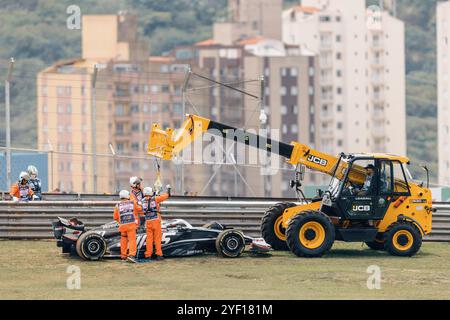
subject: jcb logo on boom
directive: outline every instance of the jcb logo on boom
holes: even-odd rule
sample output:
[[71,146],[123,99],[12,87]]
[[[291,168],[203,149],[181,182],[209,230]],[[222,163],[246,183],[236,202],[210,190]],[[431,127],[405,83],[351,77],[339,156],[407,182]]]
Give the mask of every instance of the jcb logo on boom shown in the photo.
[[328,162],[327,160],[311,155],[309,157],[308,155],[307,161],[312,162],[319,165],[324,166],[326,166]]
[[371,209],[370,205],[353,205],[352,210],[353,211],[366,212],[371,210]]

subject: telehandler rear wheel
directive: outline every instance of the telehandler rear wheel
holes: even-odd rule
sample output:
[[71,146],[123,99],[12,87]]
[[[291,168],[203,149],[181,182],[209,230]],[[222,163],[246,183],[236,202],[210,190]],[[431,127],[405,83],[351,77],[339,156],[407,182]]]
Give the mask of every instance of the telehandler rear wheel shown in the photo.
[[271,245],[274,250],[288,250],[285,233],[286,231],[282,224],[283,214],[284,210],[291,207],[295,206],[295,203],[278,203],[273,206],[267,210],[262,219],[261,226],[261,230],[262,236],[267,243]]
[[385,247],[388,252],[392,255],[399,256],[412,256],[416,254],[419,250],[421,246],[422,242],[422,234],[414,224],[410,222],[404,221],[400,221],[402,222],[397,222],[390,225],[386,232],[386,236]]
[[320,211],[307,210],[298,214],[294,217],[290,221],[286,231],[286,241],[291,251],[299,257],[319,257],[321,256],[331,249],[335,239],[335,229],[329,217]]

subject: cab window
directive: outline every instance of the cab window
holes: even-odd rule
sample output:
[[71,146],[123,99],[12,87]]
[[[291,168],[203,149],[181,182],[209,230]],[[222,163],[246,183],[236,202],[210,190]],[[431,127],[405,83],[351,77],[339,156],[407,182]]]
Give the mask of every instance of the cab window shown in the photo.
[[400,162],[384,160],[380,162],[380,166],[379,187],[381,194],[409,194],[409,188],[402,166]]
[[394,192],[397,193],[405,193],[409,194],[409,187],[401,164],[402,163],[394,161],[396,162],[392,162],[393,167],[394,181]]
[[382,194],[391,193],[393,192],[392,185],[392,173],[391,162],[389,161],[381,161],[380,166],[380,173],[379,177],[380,181],[379,180],[380,192]]
[[373,194],[376,190],[376,183],[377,177],[375,163],[373,159],[357,159],[352,162],[351,167],[346,178],[343,191],[343,195],[348,195],[369,196]]

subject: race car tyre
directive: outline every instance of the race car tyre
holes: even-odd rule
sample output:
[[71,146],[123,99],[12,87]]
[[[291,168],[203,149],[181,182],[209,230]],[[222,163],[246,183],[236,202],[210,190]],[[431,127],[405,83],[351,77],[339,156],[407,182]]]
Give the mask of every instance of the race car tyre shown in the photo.
[[97,260],[101,259],[104,255],[106,251],[107,246],[104,238],[100,235],[94,232],[84,232],[79,238],[76,244],[76,251],[78,255],[82,258],[86,260]]
[[401,222],[396,222],[390,225],[386,231],[385,249],[392,255],[399,256],[412,256],[416,254],[419,250],[422,244],[422,235],[418,228],[414,224],[410,222],[404,221],[399,221]]
[[267,210],[262,219],[261,226],[261,230],[262,236],[267,243],[270,244],[273,249],[281,251],[284,250],[288,250],[288,247],[286,243],[285,229],[282,225],[283,212],[288,208],[295,206],[295,203],[278,203],[273,206]]
[[371,249],[374,250],[385,250],[385,244],[384,237],[384,233],[378,233],[373,241],[367,242],[364,243]]
[[245,248],[245,241],[244,236],[242,232],[235,230],[231,229],[227,230],[221,232],[216,239],[215,245],[218,253],[220,256],[228,258],[236,258],[241,255]]
[[291,251],[296,255],[300,257],[320,257],[330,250],[335,240],[335,229],[329,217],[320,211],[306,210],[293,217],[289,223],[286,232],[286,241]]

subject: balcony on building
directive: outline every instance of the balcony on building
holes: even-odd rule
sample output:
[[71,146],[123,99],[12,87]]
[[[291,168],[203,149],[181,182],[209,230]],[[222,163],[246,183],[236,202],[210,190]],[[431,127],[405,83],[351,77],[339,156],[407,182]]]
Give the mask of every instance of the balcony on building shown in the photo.
[[323,58],[325,57],[320,57],[319,64],[320,64],[320,68],[325,70],[333,67],[333,59],[331,57]]
[[130,88],[130,87],[129,83],[123,82],[119,83],[116,83],[115,86],[115,90],[113,95],[115,100],[118,101],[122,102],[129,101],[131,97]]
[[373,57],[371,61],[371,64],[372,68],[384,68],[383,59],[379,56],[377,57]]
[[383,38],[381,33],[378,33],[373,35],[370,43],[371,45],[371,49],[375,51],[383,50],[384,49],[383,42],[382,38]]
[[322,110],[320,113],[320,120],[323,121],[329,121],[334,119],[334,115],[332,111],[330,110],[325,110],[327,111]]
[[371,96],[374,103],[381,103],[383,101],[384,97],[384,94],[383,96],[382,91],[374,91]]
[[321,95],[320,93],[321,101],[324,102],[332,102],[333,100],[333,87],[331,86],[323,86],[321,90]]
[[131,109],[129,105],[130,104],[126,104],[116,103],[115,105],[114,118],[116,121],[117,122],[127,122],[131,120]]
[[379,109],[375,109],[372,113],[372,117],[374,121],[384,121],[386,118],[384,110]]
[[384,86],[384,78],[382,74],[380,73],[374,73],[371,78],[371,81],[372,85],[377,86],[379,87]]
[[373,137],[378,138],[384,138],[386,134],[386,129],[384,124],[374,124],[371,131],[372,131],[372,133]]
[[321,74],[320,81],[321,86],[332,86],[333,82],[332,72],[323,72],[323,74]]

